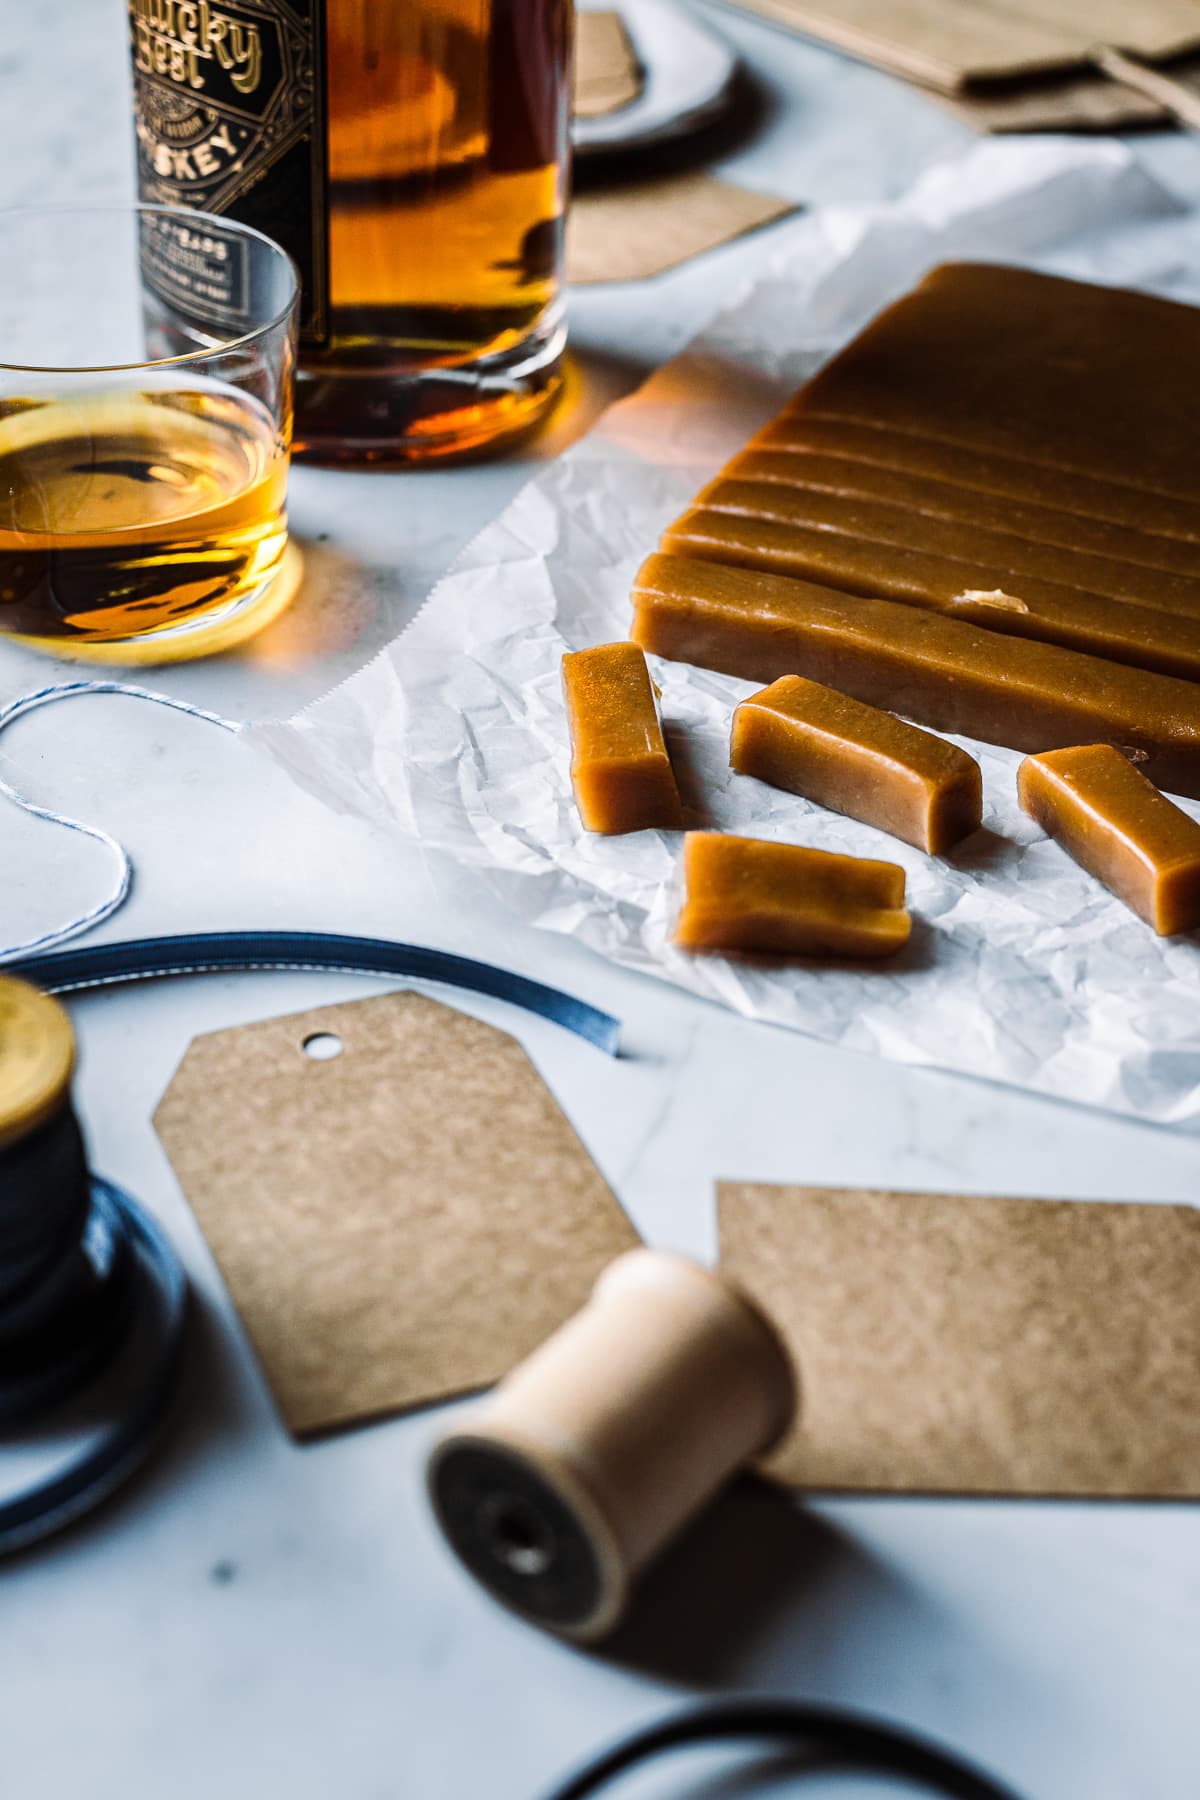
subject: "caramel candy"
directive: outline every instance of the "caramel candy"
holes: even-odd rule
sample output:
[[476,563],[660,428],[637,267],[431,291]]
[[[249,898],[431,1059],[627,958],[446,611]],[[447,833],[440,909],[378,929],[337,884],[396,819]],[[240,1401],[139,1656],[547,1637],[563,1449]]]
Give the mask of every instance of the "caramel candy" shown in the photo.
[[1073,281],[994,264],[959,263],[937,267],[909,294],[890,307],[810,381],[793,403],[795,412],[862,421],[1108,481],[1181,499],[1192,509],[1200,498],[1196,445],[1200,442],[1200,309],[1140,293]]
[[563,655],[562,677],[572,744],[571,779],[584,828],[598,833],[617,834],[649,828],[678,829],[682,826],[681,802],[665,744],[653,688],[642,650],[632,643],[619,642]]
[[853,419],[822,416],[802,392],[788,408],[753,437],[748,450],[828,454],[866,464],[869,468],[908,472],[984,494],[1037,502],[1068,516],[1111,522],[1136,533],[1200,543],[1200,493],[1190,500],[1161,494],[1120,481],[1057,467],[1019,456],[979,448],[864,418]]
[[[1027,540],[1027,545],[1052,546],[1178,574],[1196,581],[1200,574],[1200,544],[1072,511],[1042,501],[934,477],[923,473],[806,447],[762,448],[753,442],[726,466],[724,480],[776,484],[801,493],[883,503],[915,514]],[[1089,580],[1087,587],[1105,590]],[[705,497],[697,503],[713,504]]]
[[837,533],[698,508],[687,513],[663,534],[660,547],[667,552],[818,581],[824,585],[943,612],[1011,636],[1024,637],[1189,680],[1200,680],[1200,620],[1084,593],[978,563],[969,564],[900,545],[881,546]]
[[964,750],[878,709],[800,676],[785,676],[740,704],[734,714],[731,744],[731,767],[875,826],[931,854],[942,853],[980,826],[982,815],[982,780],[979,766]]
[[806,847],[713,832],[689,832],[684,841],[685,896],[673,939],[683,949],[875,958],[893,954],[907,943],[912,921],[904,906],[905,874],[897,864],[830,853]]
[[911,545],[962,564],[1001,569],[1012,582],[1031,577],[1085,593],[1198,616],[1200,612],[1200,551],[1194,557],[1190,576],[1027,539],[1006,530],[989,529],[976,518],[945,518],[876,498],[833,493],[817,488],[718,478],[697,496],[697,506],[853,538],[871,544],[884,562],[891,547]]
[[1163,787],[1200,798],[1200,685],[1024,639],[1009,637],[911,606],[853,596],[810,583],[681,557],[653,555],[643,565],[634,584],[634,639],[649,651],[764,683],[797,673],[932,727],[1033,752],[1100,740],[1145,753],[1145,771]]
[[1018,799],[1023,809],[1080,864],[1162,936],[1200,927],[1200,825],[1164,796],[1121,752],[1106,743],[1062,749],[1027,757],[1018,770]]
[[598,644],[594,650],[577,650],[563,657],[563,686],[570,729],[570,776],[581,818],[588,832],[640,832],[649,828],[678,833],[685,819],[658,714],[657,695],[638,644]]

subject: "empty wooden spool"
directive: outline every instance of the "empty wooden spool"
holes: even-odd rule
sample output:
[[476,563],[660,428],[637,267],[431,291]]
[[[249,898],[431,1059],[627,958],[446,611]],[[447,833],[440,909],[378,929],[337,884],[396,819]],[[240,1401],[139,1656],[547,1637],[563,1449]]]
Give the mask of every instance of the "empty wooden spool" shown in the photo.
[[731,1282],[681,1257],[642,1249],[620,1256],[601,1276],[588,1303],[457,1425],[433,1452],[429,1470],[430,1495],[442,1529],[464,1563],[494,1595],[541,1625],[581,1641],[600,1638],[619,1621],[637,1576],[740,1466],[770,1448],[788,1428],[796,1408],[797,1388],[791,1362],[772,1325]]

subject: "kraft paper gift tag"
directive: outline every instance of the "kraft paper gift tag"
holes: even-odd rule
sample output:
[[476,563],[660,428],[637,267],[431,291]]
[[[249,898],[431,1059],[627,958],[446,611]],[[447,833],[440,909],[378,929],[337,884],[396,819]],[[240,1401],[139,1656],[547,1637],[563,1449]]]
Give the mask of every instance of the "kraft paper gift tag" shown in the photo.
[[[194,1040],[156,1114],[156,1127],[221,1271],[286,1423],[299,1436],[481,1387],[497,1379],[583,1304],[604,1264],[640,1240],[519,1043],[504,1032],[415,993],[403,992],[232,1029]],[[342,1051],[328,1060],[314,1060],[303,1046],[317,1035],[338,1041]]]
[[1093,1203],[726,1183],[718,1188],[722,1269],[747,1287],[779,1324],[801,1369],[803,1401],[798,1429],[764,1467],[785,1482],[832,1490],[1147,1497],[1200,1497],[1200,1213],[1183,1206]]
[[580,193],[573,200],[567,222],[566,259],[568,281],[578,284],[644,279],[664,272],[693,257],[797,211],[794,204],[723,182],[705,173],[682,173]]
[[573,89],[573,110],[576,117],[591,118],[606,116],[632,103],[643,90],[642,72],[620,14],[616,12],[587,10],[576,12],[575,59]]

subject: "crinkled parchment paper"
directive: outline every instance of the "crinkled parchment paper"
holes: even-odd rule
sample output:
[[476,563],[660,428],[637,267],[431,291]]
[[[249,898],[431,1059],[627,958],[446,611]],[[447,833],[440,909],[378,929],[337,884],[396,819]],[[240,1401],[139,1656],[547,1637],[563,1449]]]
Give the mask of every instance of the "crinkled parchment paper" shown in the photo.
[[769,970],[676,952],[667,941],[677,898],[678,837],[648,832],[617,840],[584,834],[572,801],[559,668],[562,651],[628,635],[630,579],[667,520],[816,365],[935,262],[954,257],[1006,259],[1200,299],[1200,232],[1118,146],[1041,141],[985,145],[928,175],[902,202],[873,211],[812,214],[787,232],[777,267],[694,344],[538,478],[469,547],[406,632],[344,686],[289,722],[255,726],[248,733],[310,791],[456,859],[530,924],[575,936],[615,961],[831,1043],[970,1073],[1161,1122],[1194,1125],[1200,1118],[1200,941],[1160,941],[1020,815],[1014,800],[1015,753],[966,741],[985,771],[986,827],[948,859],[932,860],[871,829],[729,772],[729,715],[753,684],[666,661],[654,665],[691,822],[902,861],[918,924],[907,952],[884,967],[814,965]]

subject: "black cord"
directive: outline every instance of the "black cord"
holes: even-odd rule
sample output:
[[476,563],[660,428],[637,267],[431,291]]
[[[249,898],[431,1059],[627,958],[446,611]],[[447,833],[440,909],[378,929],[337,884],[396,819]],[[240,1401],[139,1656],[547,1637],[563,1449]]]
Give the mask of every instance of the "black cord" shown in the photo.
[[813,1746],[833,1755],[844,1766],[914,1779],[948,1800],[1017,1800],[1016,1793],[949,1751],[898,1728],[849,1713],[784,1700],[717,1703],[696,1708],[634,1732],[553,1789],[543,1800],[584,1800],[609,1786],[620,1775],[673,1749],[695,1744],[753,1740],[772,1740]]

